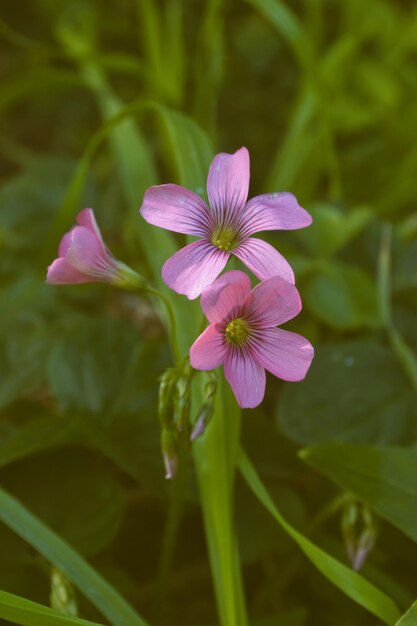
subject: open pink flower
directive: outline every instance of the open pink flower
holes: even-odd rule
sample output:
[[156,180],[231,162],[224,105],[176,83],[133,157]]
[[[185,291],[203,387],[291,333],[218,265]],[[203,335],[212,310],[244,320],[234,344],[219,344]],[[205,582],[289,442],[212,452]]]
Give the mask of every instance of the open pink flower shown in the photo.
[[314,349],[307,339],[297,334],[275,327],[297,316],[301,309],[301,301],[297,290],[294,285],[277,276],[267,279],[256,286],[252,291],[249,277],[241,271],[228,271],[202,292],[201,305],[210,325],[196,340],[190,350],[190,361],[193,368],[201,370],[211,370],[223,364],[225,376],[232,388],[238,402],[242,408],[253,408],[260,404],[264,397],[266,380],[265,369],[282,380],[297,381],[304,379],[314,356]]
[[288,230],[302,228],[311,224],[312,218],[297,202],[296,198],[290,193],[273,193],[257,196],[247,202],[250,175],[249,154],[247,148],[243,147],[233,154],[221,153],[215,156],[210,167],[207,183],[209,206],[195,193],[180,186],[172,184],[153,186],[146,191],[140,212],[147,222],[172,231],[197,236],[199,240],[187,245],[167,260],[162,269],[163,279],[170,288],[193,299],[200,295],[203,289],[214,281],[224,268],[231,254],[236,255],[261,281],[277,274],[293,284],[294,274],[288,263],[268,242],[250,236],[258,232],[270,230]]
[[114,282],[119,279],[121,267],[126,267],[114,258],[104,243],[92,209],[88,208],[81,211],[76,217],[78,226],[74,226],[70,231],[63,236],[59,246],[59,258],[55,259],[48,269],[47,276],[47,282],[53,284],[68,284],[98,282]]

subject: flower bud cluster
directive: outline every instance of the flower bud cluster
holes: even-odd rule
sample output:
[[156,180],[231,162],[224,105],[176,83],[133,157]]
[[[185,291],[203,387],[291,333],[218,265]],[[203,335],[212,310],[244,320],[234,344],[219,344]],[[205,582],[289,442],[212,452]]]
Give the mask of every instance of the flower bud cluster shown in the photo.
[[357,571],[361,569],[368,555],[375,545],[377,534],[377,530],[374,517],[370,509],[361,502],[354,498],[350,498],[344,506],[342,514],[341,525],[342,533],[344,537],[347,553],[353,569]]
[[189,440],[191,428],[190,417],[191,370],[188,360],[179,366],[167,369],[160,380],[158,410],[161,427],[161,446],[166,472],[166,478],[171,479],[175,477],[178,465],[179,448]]

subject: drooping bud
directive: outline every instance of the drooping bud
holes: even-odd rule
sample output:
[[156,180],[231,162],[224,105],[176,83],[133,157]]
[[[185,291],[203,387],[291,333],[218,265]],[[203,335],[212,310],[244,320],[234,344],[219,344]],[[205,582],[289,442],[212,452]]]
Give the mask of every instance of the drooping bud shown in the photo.
[[217,378],[215,373],[213,372],[209,372],[208,375],[209,379],[205,386],[204,390],[204,394],[207,400],[211,400],[214,396],[216,392],[217,388]]
[[366,528],[361,534],[359,538],[357,547],[355,555],[352,561],[352,566],[355,571],[359,571],[364,563],[370,551],[374,548],[376,539],[376,528]]
[[108,283],[127,290],[146,290],[147,286],[145,279],[129,267],[114,257],[104,242],[92,209],[85,209],[76,216],[77,225],[63,236],[59,245],[58,256],[48,268],[46,281],[50,284],[76,284],[96,282]]
[[176,386],[177,384],[177,393],[179,398],[184,398],[188,396],[189,396],[189,378],[185,376],[181,376],[177,381]]
[[353,569],[357,571],[362,567],[369,553],[374,547],[377,535],[377,531],[373,515],[369,509],[362,503],[354,499],[350,499],[345,506],[342,515],[342,532],[344,536],[346,548]]
[[162,452],[166,473],[165,478],[169,480],[174,478],[176,474],[177,470],[177,446],[175,433],[171,430],[163,429],[161,435],[161,446]]
[[203,435],[213,415],[214,409],[212,402],[206,402],[201,408],[196,421],[190,438],[192,442],[199,437]]
[[158,412],[160,421],[163,427],[170,427],[172,422],[173,406],[173,389],[174,379],[172,369],[169,369],[161,376],[160,381],[158,399]]
[[180,432],[186,430],[189,426],[190,400],[190,377],[182,376],[177,380],[176,387],[175,409],[176,425]]
[[59,611],[68,615],[77,616],[78,612],[75,591],[71,583],[62,571],[52,566],[51,573],[51,584],[50,601],[51,607]]

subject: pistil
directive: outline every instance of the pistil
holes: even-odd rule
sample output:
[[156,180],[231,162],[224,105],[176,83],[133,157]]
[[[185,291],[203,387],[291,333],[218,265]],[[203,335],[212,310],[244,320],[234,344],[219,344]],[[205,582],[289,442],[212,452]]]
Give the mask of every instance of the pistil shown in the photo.
[[247,340],[250,332],[249,325],[246,321],[240,318],[238,318],[228,323],[225,332],[228,343],[239,347],[243,346]]
[[221,250],[226,251],[230,251],[237,247],[239,243],[239,239],[238,235],[235,230],[228,228],[225,229],[216,229],[212,236],[212,242],[215,246]]

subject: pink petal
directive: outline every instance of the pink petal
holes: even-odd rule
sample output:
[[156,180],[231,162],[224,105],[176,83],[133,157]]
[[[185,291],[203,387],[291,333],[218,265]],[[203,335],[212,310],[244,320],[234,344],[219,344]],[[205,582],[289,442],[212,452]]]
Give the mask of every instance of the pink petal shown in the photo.
[[58,251],[59,257],[65,257],[68,250],[71,244],[72,232],[76,227],[73,227],[70,231],[64,234],[60,242]]
[[166,261],[162,269],[162,276],[164,281],[170,288],[179,293],[184,294],[190,299],[194,299],[200,295],[203,289],[212,283],[224,268],[231,253],[222,251],[217,248],[207,240],[199,240],[188,245],[183,248]]
[[266,377],[264,368],[254,359],[248,351],[235,348],[228,351],[224,365],[224,374],[231,386],[238,403],[241,408],[253,408],[257,406],[262,402],[265,393]]
[[226,214],[230,216],[239,211],[244,207],[248,195],[250,175],[250,164],[248,151],[244,146],[233,154],[224,153],[220,153],[216,155],[211,164],[208,176],[207,185],[207,189],[210,205],[213,210],[218,222],[221,222]]
[[195,193],[180,186],[171,184],[150,187],[146,192],[140,212],[143,218],[149,223],[172,231],[191,235],[206,236],[211,232],[213,219],[205,202]]
[[309,226],[312,222],[312,218],[308,212],[299,205],[294,195],[288,192],[267,194],[254,197],[247,203],[242,213],[241,221],[242,234],[247,236],[257,232],[272,230],[289,230],[303,228]]
[[207,318],[211,322],[220,322],[238,317],[250,295],[251,285],[249,277],[244,273],[240,271],[228,271],[216,280],[203,291],[201,302],[202,308]]
[[258,328],[270,328],[286,322],[296,316],[301,310],[302,306],[300,297],[296,287],[292,284],[278,276],[274,276],[258,284],[251,293],[251,301],[248,308],[248,314],[253,324]]
[[292,268],[283,256],[273,247],[268,243],[260,239],[251,237],[238,246],[233,252],[259,279],[264,280],[273,276],[277,275],[291,283],[295,282]]
[[48,268],[46,282],[50,284],[73,284],[94,282],[94,279],[78,271],[71,266],[65,258],[54,259],[52,264]]
[[88,229],[95,237],[100,243],[103,248],[105,247],[102,237],[101,232],[95,218],[93,209],[87,208],[79,212],[77,216],[76,220],[79,225]]
[[288,381],[299,381],[305,378],[314,356],[314,349],[308,340],[301,336],[295,333],[276,328],[272,328],[257,332],[256,339],[252,337],[250,347],[251,353],[260,365],[279,378]]
[[227,348],[226,341],[224,335],[217,330],[213,323],[200,335],[191,347],[190,352],[190,362],[192,367],[199,370],[212,370],[223,364]]
[[77,270],[90,276],[104,280],[112,280],[117,272],[117,263],[114,259],[103,246],[100,240],[97,238],[96,233],[83,226],[79,226],[74,228],[71,232],[71,244],[67,251],[66,256],[69,263]]

